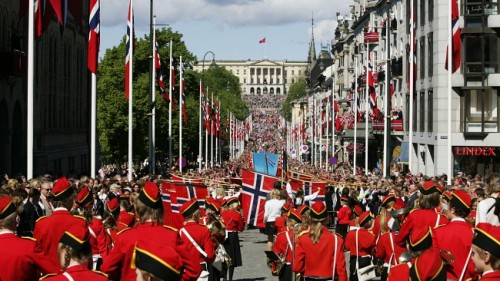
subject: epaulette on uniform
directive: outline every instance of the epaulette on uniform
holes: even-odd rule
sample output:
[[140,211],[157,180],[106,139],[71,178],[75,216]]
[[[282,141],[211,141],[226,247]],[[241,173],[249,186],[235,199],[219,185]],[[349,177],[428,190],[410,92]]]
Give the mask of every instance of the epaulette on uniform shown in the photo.
[[41,277],[39,280],[43,280],[49,277],[55,276],[58,274],[54,273],[49,273],[51,274],[47,274]]
[[74,215],[74,217],[81,219],[86,220],[86,218],[82,216],[78,215]]
[[107,278],[108,278],[108,275],[106,273],[96,270],[92,270],[93,272],[101,275]]
[[296,236],[299,237],[307,233],[309,233],[309,230],[305,230],[301,232]]
[[36,242],[37,240],[35,238],[27,236],[21,236],[22,239],[30,240]]
[[119,235],[125,232],[126,231],[131,229],[132,228],[128,227],[126,228],[125,228],[117,232],[117,235]]
[[48,217],[49,216],[41,216],[43,217],[39,217],[36,221],[37,222]]
[[171,230],[175,232],[176,232],[180,231],[178,229],[168,225],[163,225],[163,227]]

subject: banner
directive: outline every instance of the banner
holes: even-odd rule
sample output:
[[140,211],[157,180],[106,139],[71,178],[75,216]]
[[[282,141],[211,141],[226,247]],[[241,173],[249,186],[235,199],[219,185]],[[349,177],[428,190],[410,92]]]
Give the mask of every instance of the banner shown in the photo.
[[257,172],[273,176],[276,176],[278,168],[278,162],[279,156],[280,155],[267,152],[264,152],[260,153],[253,153],[253,158],[254,170]]

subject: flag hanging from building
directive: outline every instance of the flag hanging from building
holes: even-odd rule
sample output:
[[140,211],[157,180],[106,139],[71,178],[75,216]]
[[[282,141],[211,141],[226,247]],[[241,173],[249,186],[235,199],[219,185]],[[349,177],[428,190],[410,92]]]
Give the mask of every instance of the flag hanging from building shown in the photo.
[[[451,12],[452,20],[451,24],[452,32],[452,60],[451,65],[452,69],[451,70],[453,74],[456,70],[460,67],[461,55],[461,32],[459,24],[459,12],[458,7],[457,0],[451,0]],[[445,65],[445,69],[448,70],[448,53],[449,47],[447,47]]]
[[266,42],[266,38],[265,37],[263,38],[260,40],[259,39],[259,44],[267,43]]
[[88,50],[88,70],[95,74],[97,72],[98,60],[99,49],[100,43],[100,0],[90,0],[89,7],[90,12],[89,19],[89,27]]
[[132,67],[131,60],[131,59],[133,55],[133,13],[132,0],[129,0],[128,14],[127,21],[127,27],[126,46],[126,50],[125,73],[125,97],[128,101],[129,97],[129,92],[130,86],[132,82],[130,79],[130,71]]

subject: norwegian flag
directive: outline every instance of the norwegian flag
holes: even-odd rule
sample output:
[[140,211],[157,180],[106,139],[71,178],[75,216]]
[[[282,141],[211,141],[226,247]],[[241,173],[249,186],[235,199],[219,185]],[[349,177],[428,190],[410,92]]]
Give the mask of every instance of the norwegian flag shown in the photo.
[[209,131],[209,121],[207,124],[207,114],[208,116],[207,109],[207,98],[205,97],[204,88],[202,84],[200,87],[201,101],[201,105],[203,116],[204,125],[206,130]]
[[[452,73],[456,72],[456,71],[460,66],[461,57],[460,59],[461,48],[461,31],[459,25],[459,12],[458,7],[457,0],[451,0],[451,10],[452,20],[451,24],[452,30],[452,47],[451,45],[452,51]],[[448,70],[448,48],[447,46],[446,54],[445,69]]]
[[207,95],[205,102],[205,113],[204,120],[206,131],[209,133],[207,134],[211,134],[211,123],[210,125],[211,117],[211,108],[210,101]]
[[252,171],[244,169],[243,168],[241,174],[243,190],[242,191],[242,207],[245,221],[250,225],[256,226],[263,229],[265,227],[264,216],[264,207],[268,193],[274,188],[274,184],[277,180],[277,178]]
[[186,178],[178,175],[172,174],[171,175],[171,180],[174,182],[190,183],[197,184],[203,184],[203,180],[201,179],[196,179]]
[[364,32],[364,41],[365,43],[378,42],[379,40],[379,36],[378,32]]
[[100,0],[90,0],[89,7],[90,12],[89,19],[89,27],[88,52],[88,67],[89,71],[95,74],[97,71],[98,61],[98,57],[100,42]]
[[215,108],[216,113],[215,116],[215,123],[217,134],[218,135],[221,130],[220,117],[220,101],[218,101]]
[[[34,13],[36,29],[36,37],[40,37],[43,33],[52,20],[54,14],[54,10],[53,10],[51,5],[47,5],[49,0],[36,0],[34,3]],[[27,9],[28,8],[28,4],[26,4]]]
[[131,63],[133,55],[133,42],[132,44],[133,38],[133,4],[132,0],[129,0],[128,14],[127,21],[127,27],[126,46],[126,50],[125,73],[125,97],[128,101],[129,97],[130,91],[132,80],[131,82],[132,63]]
[[170,102],[169,95],[166,90],[164,80],[164,78],[161,66],[161,60],[158,48],[158,42],[155,42],[155,47],[156,45],[155,52],[155,68],[157,75],[157,80],[158,86],[160,93],[167,104]]
[[206,185],[199,183],[173,182],[163,182],[161,186],[162,186],[162,200],[165,208],[169,210],[174,213],[179,213],[180,206],[193,198],[195,198],[198,202],[200,208],[204,206],[205,199],[208,195],[208,189]]
[[304,190],[304,194],[305,196],[310,195],[314,193],[319,190],[318,196],[317,196],[315,200],[325,201],[326,182],[315,182],[311,180],[309,180],[291,179],[290,183],[292,187],[292,192],[295,194],[298,189],[301,188]]

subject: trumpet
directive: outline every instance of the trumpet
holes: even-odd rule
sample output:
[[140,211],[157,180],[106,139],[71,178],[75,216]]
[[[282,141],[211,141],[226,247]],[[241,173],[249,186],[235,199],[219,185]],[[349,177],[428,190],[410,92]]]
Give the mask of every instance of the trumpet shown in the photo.
[[222,221],[217,218],[214,214],[211,213],[207,215],[207,216],[209,220],[207,226],[210,230],[211,235],[218,235],[222,237],[225,237],[226,233],[225,228],[225,226]]

